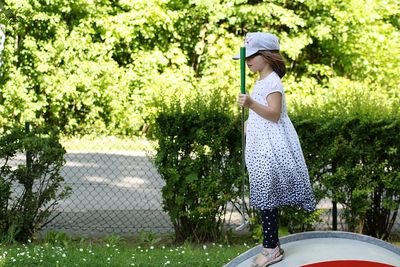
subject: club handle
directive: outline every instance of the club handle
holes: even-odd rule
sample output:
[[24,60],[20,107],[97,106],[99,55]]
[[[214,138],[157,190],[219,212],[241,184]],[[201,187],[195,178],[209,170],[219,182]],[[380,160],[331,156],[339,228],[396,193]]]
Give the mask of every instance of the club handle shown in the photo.
[[245,71],[246,63],[245,65],[246,59],[246,48],[244,47],[240,47],[240,64],[241,82],[241,93],[244,94],[245,94]]

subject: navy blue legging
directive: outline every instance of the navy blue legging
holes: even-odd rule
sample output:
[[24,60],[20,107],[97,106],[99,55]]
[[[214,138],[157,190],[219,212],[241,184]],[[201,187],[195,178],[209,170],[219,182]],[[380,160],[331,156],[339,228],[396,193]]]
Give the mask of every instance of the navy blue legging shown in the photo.
[[263,247],[268,248],[274,248],[276,247],[279,240],[278,237],[278,209],[276,208],[274,209],[269,209],[261,210],[262,227],[263,235]]

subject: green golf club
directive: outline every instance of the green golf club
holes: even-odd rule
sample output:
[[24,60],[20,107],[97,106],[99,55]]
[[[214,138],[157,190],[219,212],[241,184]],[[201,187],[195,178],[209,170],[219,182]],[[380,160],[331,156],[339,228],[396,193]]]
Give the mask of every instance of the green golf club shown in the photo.
[[[243,106],[241,110],[242,130],[242,184],[242,213],[241,211],[242,219],[242,224],[235,228],[236,232],[244,229],[248,224],[248,220],[245,215],[246,215],[245,193],[245,153],[244,155],[245,149],[245,135],[244,130],[245,132],[244,126],[245,116],[244,112],[244,108]],[[241,93],[245,95],[245,73],[246,63],[245,65],[246,57],[246,48],[241,46],[240,51],[240,65],[241,87]]]

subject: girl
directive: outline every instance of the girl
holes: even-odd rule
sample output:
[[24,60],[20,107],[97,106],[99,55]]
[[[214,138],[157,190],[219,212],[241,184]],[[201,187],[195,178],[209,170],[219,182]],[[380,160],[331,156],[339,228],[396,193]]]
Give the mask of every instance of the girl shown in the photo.
[[[238,94],[238,104],[242,107],[250,108],[246,128],[246,143],[245,156],[250,182],[250,205],[261,210],[261,217],[263,232],[263,248],[261,252],[253,261],[253,266],[268,266],[283,259],[283,250],[279,247],[278,232],[278,208],[282,206],[295,206],[310,211],[315,210],[315,201],[311,187],[307,168],[297,134],[287,114],[285,95],[281,81],[286,72],[284,60],[279,52],[279,40],[274,34],[256,32],[247,34],[245,40],[247,66],[253,72],[259,72],[259,77],[254,86],[251,96],[247,94]],[[233,58],[239,60],[239,54]]]

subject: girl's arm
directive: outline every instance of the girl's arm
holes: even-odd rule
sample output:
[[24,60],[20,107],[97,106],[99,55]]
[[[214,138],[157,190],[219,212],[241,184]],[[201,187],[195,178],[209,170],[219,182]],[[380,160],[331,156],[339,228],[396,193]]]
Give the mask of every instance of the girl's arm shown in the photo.
[[263,105],[255,101],[247,94],[239,94],[238,100],[238,104],[243,107],[247,107],[251,109],[255,112],[260,116],[264,118],[273,122],[279,122],[282,105],[282,94],[278,92],[274,92],[267,96],[267,100],[268,106]]

